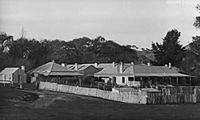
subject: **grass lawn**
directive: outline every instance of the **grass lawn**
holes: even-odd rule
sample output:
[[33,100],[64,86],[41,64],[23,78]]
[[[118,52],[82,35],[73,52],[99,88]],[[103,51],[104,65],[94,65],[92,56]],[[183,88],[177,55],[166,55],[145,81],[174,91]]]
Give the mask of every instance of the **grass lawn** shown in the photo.
[[6,88],[0,87],[0,119],[3,120],[53,120],[55,119],[60,120],[64,119],[65,120],[105,120],[109,119],[116,120],[161,120],[166,119],[164,120],[182,119],[186,120],[193,119],[200,120],[200,104],[193,104],[171,105],[144,105],[128,104],[110,101],[105,100],[91,97],[82,96],[64,93],[60,93],[47,91],[35,91],[35,93],[31,93],[24,91],[19,90],[12,88]]

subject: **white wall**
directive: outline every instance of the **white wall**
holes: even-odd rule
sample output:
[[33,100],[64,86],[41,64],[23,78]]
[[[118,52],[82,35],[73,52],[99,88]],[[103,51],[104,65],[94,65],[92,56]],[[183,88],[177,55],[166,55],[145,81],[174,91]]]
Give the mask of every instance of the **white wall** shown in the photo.
[[[119,85],[127,85],[128,83],[128,77],[127,76],[117,76],[116,79],[116,83]],[[125,80],[123,84],[122,80],[122,77],[124,77]]]
[[[127,78],[131,77],[135,77],[133,76],[111,76],[113,77],[107,78],[109,77],[104,78],[106,77],[100,77],[105,80],[103,81],[108,81],[109,79],[113,80],[111,79],[114,77],[116,78],[116,82],[118,85],[122,85],[123,86],[124,85],[133,86],[134,82],[135,81],[129,81],[129,79]],[[122,77],[124,77],[124,84],[122,81]]]
[[1,75],[0,76],[0,80],[12,81],[12,74],[3,74]]
[[[132,86],[134,81],[129,81],[128,79],[129,77],[133,77],[134,76],[116,76],[116,83],[119,85],[125,85]],[[122,81],[122,77],[126,78],[125,79],[125,80],[124,84]]]

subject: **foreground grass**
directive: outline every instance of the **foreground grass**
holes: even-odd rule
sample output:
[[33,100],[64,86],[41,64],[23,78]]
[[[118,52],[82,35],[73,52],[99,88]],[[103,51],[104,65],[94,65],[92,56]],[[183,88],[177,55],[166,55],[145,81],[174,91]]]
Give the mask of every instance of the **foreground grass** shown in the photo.
[[59,93],[47,91],[35,91],[41,97],[36,100],[35,97],[29,97],[33,99],[23,99],[30,93],[24,91],[18,90],[11,88],[0,88],[0,119],[5,120],[53,120],[53,119],[62,120],[62,119],[66,120],[105,120],[109,119],[116,120],[124,120],[128,119],[133,120],[161,120],[166,119],[164,120],[182,119],[186,120],[193,119],[200,120],[200,104],[193,104],[171,105],[141,105],[129,104],[114,102],[96,98],[82,96],[70,94]]

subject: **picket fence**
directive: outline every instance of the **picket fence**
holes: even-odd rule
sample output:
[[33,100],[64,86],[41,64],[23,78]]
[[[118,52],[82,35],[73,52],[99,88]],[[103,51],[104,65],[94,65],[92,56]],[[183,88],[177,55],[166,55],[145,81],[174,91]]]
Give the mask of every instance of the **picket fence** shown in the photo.
[[141,92],[141,91],[137,93],[129,92],[118,93],[116,92],[102,90],[94,88],[77,87],[73,86],[66,85],[54,83],[48,82],[43,82],[41,81],[39,85],[39,89],[46,90],[48,90],[60,92],[72,93],[74,94],[90,96],[95,97],[101,98],[109,100],[117,101],[126,103],[143,104],[147,104],[147,94],[145,92]]
[[147,93],[147,104],[177,104],[194,103],[199,103],[200,101],[200,86],[175,86],[177,87],[167,88],[162,88],[160,93]]
[[179,86],[171,88],[165,88],[161,89],[161,92],[147,92],[143,91],[133,92],[115,92],[102,90],[94,88],[79,87],[66,85],[48,82],[43,82],[41,81],[39,85],[39,89],[45,90],[49,90],[53,91],[70,93],[95,97],[101,98],[109,100],[117,101],[126,103],[143,104],[175,104],[194,103],[199,103],[200,101],[200,86]]

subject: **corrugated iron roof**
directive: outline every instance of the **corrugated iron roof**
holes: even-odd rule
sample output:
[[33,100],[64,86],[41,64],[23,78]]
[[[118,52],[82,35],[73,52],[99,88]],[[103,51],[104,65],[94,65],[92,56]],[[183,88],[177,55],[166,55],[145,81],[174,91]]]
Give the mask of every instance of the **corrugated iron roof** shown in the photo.
[[37,73],[42,74],[46,76],[51,75],[70,75],[75,76],[85,74],[93,74],[99,76],[142,76],[146,77],[150,76],[159,77],[165,77],[169,76],[174,77],[186,77],[190,75],[188,75],[179,73],[178,69],[174,67],[168,68],[170,67],[160,66],[154,66],[140,65],[136,65],[128,63],[124,63],[123,66],[123,72],[119,74],[120,64],[114,63],[116,64],[111,63],[107,63],[93,64],[76,64],[78,65],[78,69],[76,72],[75,68],[75,64],[68,65],[65,67],[53,62],[49,62],[32,70],[31,73]]
[[[79,73],[86,75],[94,75],[94,73],[96,73],[102,70],[102,68],[96,67],[95,66],[97,65],[93,64],[77,64],[78,69]],[[68,64],[66,67],[70,69],[75,70],[75,64]]]
[[0,72],[0,74],[11,74],[18,70],[19,69],[21,68],[6,68],[4,69]]
[[100,74],[105,75],[113,75],[117,73],[118,73],[117,65],[112,66],[114,65],[111,63],[100,63],[102,64],[98,64],[98,66],[96,67],[101,68],[103,69],[99,72],[98,72],[94,74],[102,75]]
[[171,67],[171,68],[163,66],[155,66],[139,65],[135,65],[134,67],[136,77],[137,76],[160,76],[158,77],[165,76],[174,76],[174,77],[176,76],[185,77],[189,75],[179,73],[178,69],[175,67]]
[[102,67],[104,69],[99,72],[95,73],[95,75],[104,76],[104,75],[117,76],[123,76],[121,75],[130,76],[155,76],[160,77],[164,76],[185,77],[190,76],[188,75],[179,73],[178,69],[174,67],[168,68],[170,67],[160,66],[155,66],[139,65],[134,65],[126,63],[124,63],[123,68],[123,72],[121,73],[119,73],[120,64],[116,64],[114,67],[112,63],[108,64],[99,64],[98,67]]
[[[77,64],[78,70],[79,71],[83,70],[92,65],[94,66],[94,64]],[[68,64],[66,67],[72,70],[75,70],[75,64]]]
[[91,65],[86,68],[78,72],[82,73],[86,75],[94,75],[94,73],[96,73],[102,70],[102,68],[97,68],[92,65]]
[[52,76],[80,76],[81,74],[77,72],[71,71],[64,72],[60,71],[58,72],[50,72],[49,75]]
[[36,73],[44,75],[44,76],[53,75],[68,76],[66,75],[72,76],[70,75],[77,76],[82,74],[78,73],[78,71],[75,71],[66,67],[62,66],[58,64],[53,61],[54,62],[49,62],[34,69],[29,72],[31,74]]

